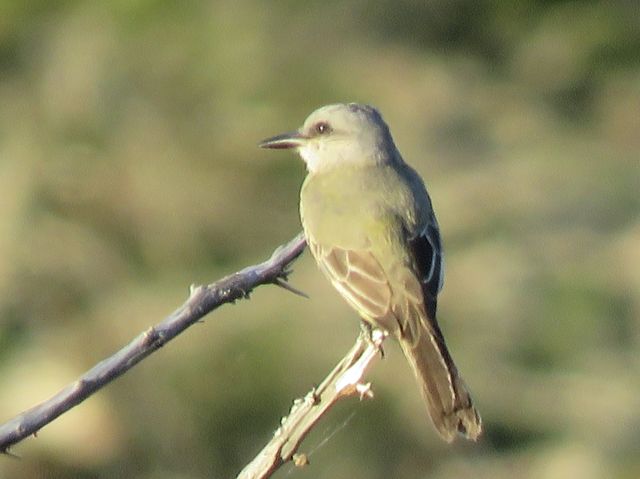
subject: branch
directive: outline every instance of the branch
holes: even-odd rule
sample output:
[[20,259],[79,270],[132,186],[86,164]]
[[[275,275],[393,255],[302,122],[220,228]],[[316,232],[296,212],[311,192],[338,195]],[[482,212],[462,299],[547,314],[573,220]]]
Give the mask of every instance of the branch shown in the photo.
[[304,235],[300,234],[287,244],[278,248],[268,260],[260,264],[248,267],[207,286],[191,286],[190,296],[184,304],[161,322],[142,333],[126,346],[88,371],[76,381],[60,391],[56,395],[13,418],[0,426],[0,453],[7,453],[10,447],[30,435],[35,434],[43,427],[124,373],[213,310],[223,304],[246,298],[255,287],[265,284],[275,284],[297,294],[303,294],[286,283],[290,265],[305,249]]
[[345,397],[357,395],[361,398],[373,396],[369,384],[362,384],[361,380],[373,360],[379,353],[386,334],[379,330],[370,331],[363,329],[354,346],[317,388],[312,389],[303,399],[296,399],[287,417],[282,419],[281,425],[275,432],[273,437],[254,459],[238,474],[237,479],[262,479],[270,477],[280,466],[291,460],[297,465],[306,465],[306,455],[297,453],[298,447],[320,418],[327,413],[332,406]]

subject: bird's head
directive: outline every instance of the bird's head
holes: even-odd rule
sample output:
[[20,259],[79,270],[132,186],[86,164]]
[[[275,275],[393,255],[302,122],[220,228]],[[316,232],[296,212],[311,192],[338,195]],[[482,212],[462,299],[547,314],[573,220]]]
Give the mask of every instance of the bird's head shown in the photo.
[[279,149],[296,149],[306,164],[309,171],[313,173],[348,164],[352,165],[369,163],[374,164],[393,160],[396,152],[388,127],[377,110],[371,106],[351,103],[347,104],[335,104],[322,107],[310,114],[300,129],[264,140],[258,145],[262,148]]

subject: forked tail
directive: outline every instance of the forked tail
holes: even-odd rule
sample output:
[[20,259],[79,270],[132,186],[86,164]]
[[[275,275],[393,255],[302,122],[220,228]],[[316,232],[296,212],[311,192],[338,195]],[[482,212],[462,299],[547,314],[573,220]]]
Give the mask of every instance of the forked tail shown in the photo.
[[452,442],[458,434],[475,441],[480,435],[482,430],[481,419],[473,404],[469,393],[452,360],[437,324],[427,320],[428,325],[421,321],[416,322],[421,325],[410,331],[404,331],[399,334],[399,341],[405,355],[415,375],[430,416],[436,428],[442,437],[448,442]]

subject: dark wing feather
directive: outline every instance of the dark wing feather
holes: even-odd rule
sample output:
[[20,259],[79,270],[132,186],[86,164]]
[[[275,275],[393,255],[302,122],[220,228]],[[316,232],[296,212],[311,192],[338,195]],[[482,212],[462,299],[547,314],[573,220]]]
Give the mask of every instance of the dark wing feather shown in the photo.
[[420,279],[424,296],[425,307],[430,318],[435,318],[437,303],[437,295],[442,288],[444,281],[444,261],[441,240],[438,228],[436,222],[429,222],[425,228],[415,237],[410,240],[409,243],[415,263],[417,273]]

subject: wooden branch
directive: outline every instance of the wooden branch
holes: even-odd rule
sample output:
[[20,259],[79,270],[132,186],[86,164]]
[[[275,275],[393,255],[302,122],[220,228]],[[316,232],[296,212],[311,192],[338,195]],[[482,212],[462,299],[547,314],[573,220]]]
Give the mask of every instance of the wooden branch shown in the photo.
[[341,399],[356,395],[361,398],[373,396],[369,384],[363,384],[361,380],[375,357],[379,355],[386,334],[379,330],[370,331],[363,329],[354,346],[317,388],[312,389],[304,398],[296,399],[287,417],[282,419],[281,425],[275,432],[273,437],[254,459],[238,474],[237,479],[262,479],[270,477],[281,466],[290,460],[301,466],[307,463],[306,456],[297,452],[302,441],[319,420],[324,415]]
[[17,416],[0,426],[0,452],[7,453],[10,447],[30,435],[36,434],[40,429],[124,373],[220,305],[248,297],[250,292],[257,286],[265,284],[275,284],[297,294],[303,294],[286,283],[290,265],[305,249],[304,235],[300,234],[287,244],[278,248],[268,260],[260,264],[248,267],[207,286],[191,286],[190,296],[184,304],[161,322],[142,333],[126,346],[85,373],[76,381],[60,391],[54,396]]

